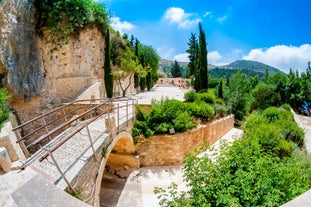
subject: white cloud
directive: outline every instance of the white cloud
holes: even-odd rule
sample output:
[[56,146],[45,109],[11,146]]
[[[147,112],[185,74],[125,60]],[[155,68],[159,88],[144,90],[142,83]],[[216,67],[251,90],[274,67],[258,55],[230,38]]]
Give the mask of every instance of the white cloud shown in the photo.
[[308,62],[311,58],[311,44],[304,44],[298,47],[294,46],[278,45],[265,49],[260,48],[251,50],[247,55],[241,59],[259,61],[269,65],[277,68],[287,73],[291,67],[294,70],[299,70],[300,72],[305,71]]
[[181,53],[183,54],[179,54],[174,56],[174,60],[181,62],[189,62],[189,57],[188,59],[189,54],[187,53]]
[[213,15],[211,14],[213,13],[209,11],[207,12],[202,16],[205,17]]
[[218,62],[222,59],[222,55],[217,51],[212,51],[208,53],[208,62],[211,64],[217,65]]
[[228,17],[226,14],[225,16],[224,16],[217,18],[217,21],[221,24],[223,24],[226,20]]
[[181,28],[190,28],[198,24],[201,20],[202,19],[196,18],[191,18],[193,15],[189,13],[185,13],[185,12],[183,9],[175,7],[170,7],[172,8],[167,9],[164,15],[164,19],[167,20],[169,20],[170,23],[176,23]]
[[109,20],[111,20],[111,27],[123,34],[124,33],[127,31],[128,31],[132,30],[136,28],[136,26],[126,21],[121,22],[119,17],[113,17]]

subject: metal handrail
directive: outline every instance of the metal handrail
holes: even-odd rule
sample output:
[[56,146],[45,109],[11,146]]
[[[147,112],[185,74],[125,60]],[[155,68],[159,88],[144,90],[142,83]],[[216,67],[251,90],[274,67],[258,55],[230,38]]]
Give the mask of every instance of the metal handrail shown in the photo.
[[109,102],[104,102],[100,104],[99,104],[83,113],[80,115],[66,122],[65,122],[57,127],[53,129],[48,133],[36,140],[27,146],[27,148],[37,144],[41,142],[55,133],[61,129],[65,127],[70,125],[70,124],[74,122],[93,111],[98,108],[108,103]]
[[[59,142],[48,150],[50,151],[46,153],[38,160],[41,162],[45,159],[52,153],[56,150],[66,142],[83,129],[87,126],[95,121],[103,115],[104,113],[102,112],[101,114],[93,118],[82,125],[77,129],[73,132],[67,136],[63,140]],[[121,108],[126,107],[127,107],[135,105],[133,103],[129,105],[128,104],[123,106],[114,107],[113,109]],[[126,116],[125,116],[121,118],[128,117]],[[107,108],[107,112],[108,114],[108,110]]]

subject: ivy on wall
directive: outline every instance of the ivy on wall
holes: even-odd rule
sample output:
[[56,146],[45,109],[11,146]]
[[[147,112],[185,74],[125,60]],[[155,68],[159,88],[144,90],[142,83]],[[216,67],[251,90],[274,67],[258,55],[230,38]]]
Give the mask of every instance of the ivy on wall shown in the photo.
[[89,25],[95,25],[104,35],[108,26],[108,17],[107,13],[102,4],[97,3],[92,0],[53,0],[55,1],[47,0],[35,0],[34,3],[37,9],[37,29],[40,34],[46,29],[50,31],[50,37],[52,42],[57,44],[60,46],[65,43],[68,43],[68,37],[71,35],[78,34],[80,30],[84,28]]

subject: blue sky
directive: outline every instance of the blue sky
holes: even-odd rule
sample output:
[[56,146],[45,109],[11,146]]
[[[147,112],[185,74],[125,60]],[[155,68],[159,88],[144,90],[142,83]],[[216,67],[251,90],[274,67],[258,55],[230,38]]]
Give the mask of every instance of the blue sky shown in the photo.
[[206,34],[206,38],[208,45],[208,55],[209,63],[217,65],[223,65],[241,59],[260,61],[264,63],[278,68],[286,72],[291,68],[295,70],[304,71],[308,63],[311,59],[311,0],[298,0],[294,1],[286,0],[169,0],[148,1],[138,0],[97,0],[97,2],[101,2],[111,15],[111,26],[122,33],[132,34],[140,40],[143,44],[152,46],[156,49],[161,58],[180,61],[187,61],[187,54],[186,52],[191,32],[198,34],[198,24],[200,21]]

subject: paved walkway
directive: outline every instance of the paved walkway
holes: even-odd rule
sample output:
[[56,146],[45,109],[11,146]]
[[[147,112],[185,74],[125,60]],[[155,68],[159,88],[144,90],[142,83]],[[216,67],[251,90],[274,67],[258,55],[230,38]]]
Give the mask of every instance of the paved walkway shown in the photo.
[[[68,129],[56,138],[46,145],[25,161],[19,161],[13,164],[18,166],[26,163],[31,164],[23,170],[16,170],[6,173],[0,174],[0,206],[3,207],[45,206],[52,207],[57,207],[62,206],[61,203],[66,203],[65,207],[90,206],[69,195],[63,191],[67,186],[67,184],[62,177],[50,157],[41,162],[37,161],[41,156],[46,153],[48,149],[56,143],[62,140],[75,129],[82,125],[82,121],[72,128]],[[92,156],[93,152],[90,146],[90,142],[86,128],[85,128],[75,135],[54,152],[53,155],[59,166],[69,182],[73,180],[78,173],[84,166]],[[110,142],[108,134],[105,127],[105,121],[106,115],[88,126],[91,134],[92,142],[96,151],[103,145],[101,144]],[[120,126],[127,120],[125,107],[119,112]],[[115,119],[117,123],[117,114],[114,113],[109,115],[116,118]],[[129,107],[129,113],[132,114],[132,108]],[[120,102],[120,106],[126,104]],[[44,186],[50,186],[47,188]]]

